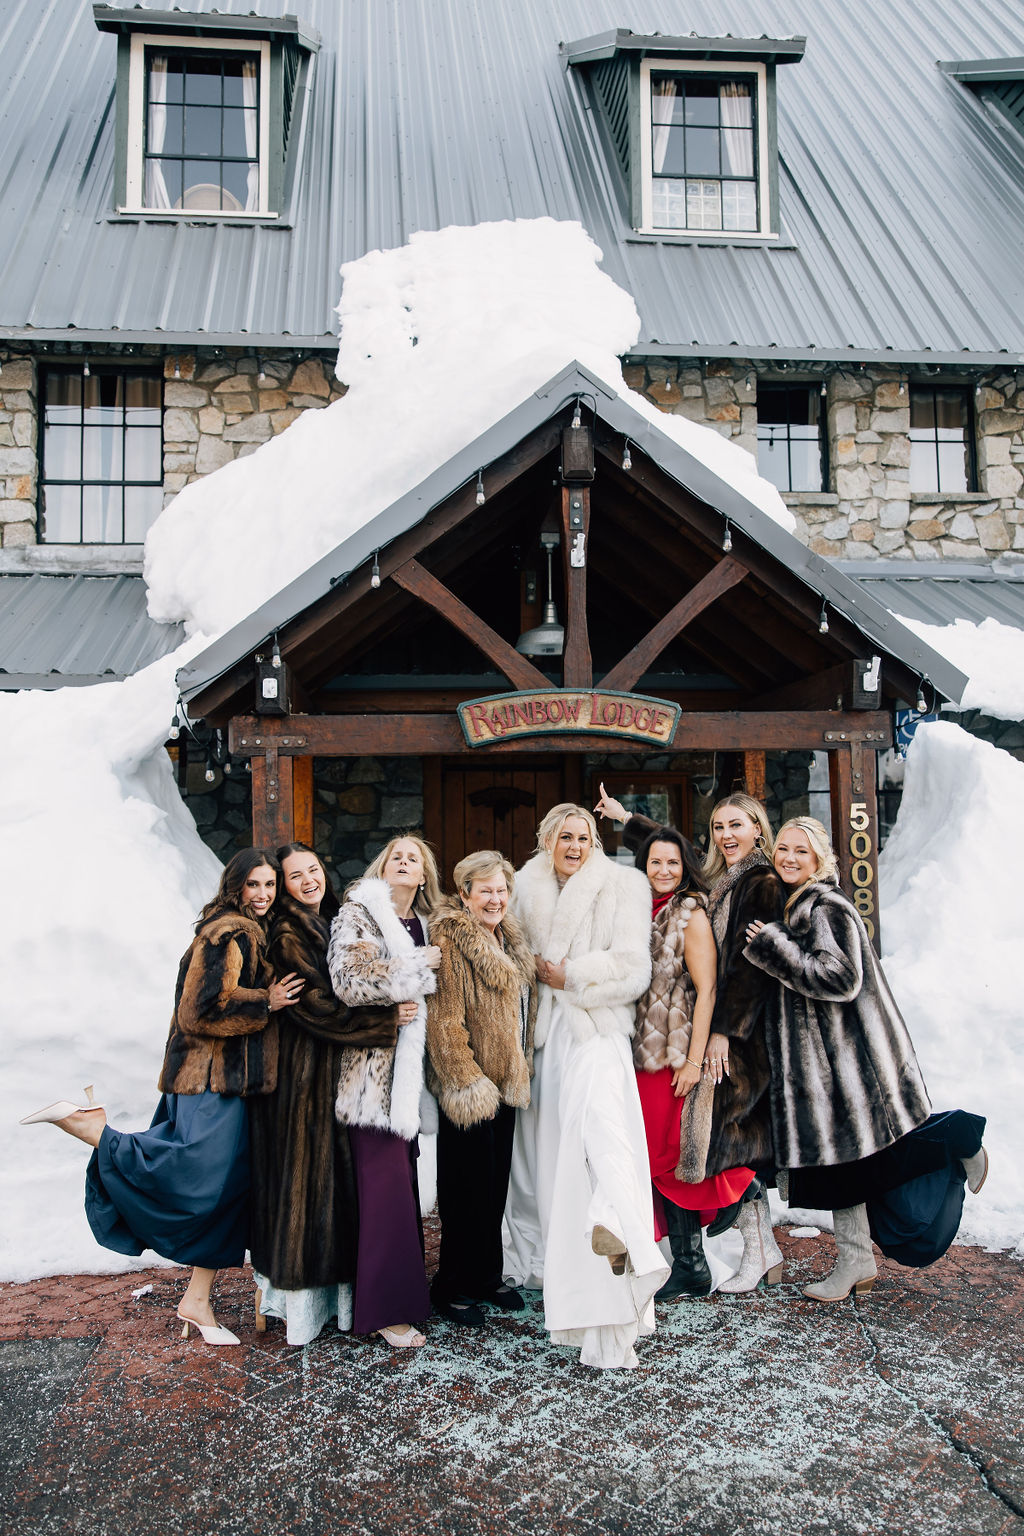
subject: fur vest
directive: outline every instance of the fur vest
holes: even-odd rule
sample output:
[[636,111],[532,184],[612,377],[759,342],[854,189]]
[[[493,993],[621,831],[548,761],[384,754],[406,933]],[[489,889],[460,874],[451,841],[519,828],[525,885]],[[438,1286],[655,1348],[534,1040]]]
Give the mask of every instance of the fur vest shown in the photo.
[[676,1176],[691,1183],[732,1168],[747,1166],[769,1176],[775,1171],[770,1101],[771,1070],[764,1026],[771,994],[762,974],[744,957],[745,929],[752,920],[771,922],[780,917],[784,901],[781,881],[763,855],[757,854],[722,877],[711,894],[709,911],[718,949],[717,990],[711,1030],[729,1037],[729,1073],[719,1085],[705,1078],[685,1100],[681,1128],[681,1156]]
[[767,1029],[772,1068],[771,1107],[779,1165],[791,1167],[828,1166],[855,1161],[887,1147],[928,1118],[930,1105],[912,1043],[858,913],[836,884],[812,882],[799,893],[786,922],[771,922],[746,948],[747,959],[780,984],[773,992]]
[[[432,923],[431,938],[443,950],[436,991],[427,1004],[427,1034],[429,1080],[444,1115],[462,1129],[493,1118],[501,1103],[524,1109],[530,1101],[529,1061],[532,1057],[536,996],[534,960],[517,921],[507,915],[501,926],[506,949],[499,948],[459,902],[440,908]],[[524,987],[528,993],[525,1021],[522,1004]]]
[[[529,860],[518,874],[512,902],[531,952],[555,964],[567,958],[565,989],[560,994],[567,1021],[577,1041],[599,1034],[632,1035],[636,1001],[649,984],[651,976],[650,938],[651,902],[649,885],[644,873],[606,858],[602,851],[594,849],[579,870],[560,887],[547,853],[539,853]],[[542,983],[539,989],[535,1044],[540,1049],[548,1037],[556,992]]]
[[436,1131],[436,1110],[425,1091],[426,996],[435,990],[436,978],[396,913],[386,881],[372,878],[359,881],[350,891],[332,925],[327,964],[336,995],[351,1007],[416,1000],[419,1005],[414,1021],[399,1028],[395,1047],[343,1050],[340,1063],[335,1113],[344,1124],[389,1130],[409,1141],[420,1131]]
[[654,919],[651,937],[652,977],[650,986],[637,1005],[633,1051],[635,1070],[653,1074],[667,1067],[677,1069],[685,1064],[689,1049],[696,991],[685,962],[685,938],[691,915],[699,904],[698,897],[677,894],[663,906]]
[[334,1106],[341,1054],[346,1045],[393,1046],[397,1038],[397,1018],[393,1006],[352,1010],[335,996],[327,970],[326,953],[330,929],[327,921],[283,894],[274,906],[267,948],[268,963],[277,977],[296,972],[306,982],[298,1002],[280,1011],[278,1084],[276,1092],[252,1100],[249,1116],[251,1176],[250,1247],[254,1268],[274,1285],[289,1290],[336,1284],[353,1279],[358,1235],[358,1210],[354,1172],[346,1128],[335,1121]]
[[265,961],[266,932],[258,922],[232,910],[213,914],[202,926],[179,964],[172,1020],[159,1082],[161,1092],[191,1095],[209,1090],[230,1095],[265,1094],[275,1089],[278,1060],[278,1017],[269,1010],[269,984],[272,979]]

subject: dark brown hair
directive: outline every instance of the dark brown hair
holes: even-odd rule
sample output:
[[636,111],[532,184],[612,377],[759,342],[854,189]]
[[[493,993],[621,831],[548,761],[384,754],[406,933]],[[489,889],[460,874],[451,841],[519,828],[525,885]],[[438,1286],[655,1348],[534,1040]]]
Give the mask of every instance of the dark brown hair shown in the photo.
[[252,871],[258,867],[267,866],[275,873],[280,891],[281,879],[281,868],[277,858],[272,854],[261,848],[250,847],[237,852],[228,863],[224,869],[216,895],[203,908],[195,925],[196,931],[211,918],[225,911],[244,913],[243,891],[247,880]]

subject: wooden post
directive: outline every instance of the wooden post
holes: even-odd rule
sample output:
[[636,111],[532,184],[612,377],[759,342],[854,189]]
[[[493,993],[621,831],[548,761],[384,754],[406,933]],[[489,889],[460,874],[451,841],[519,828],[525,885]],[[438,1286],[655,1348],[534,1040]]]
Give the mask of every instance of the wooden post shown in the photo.
[[563,665],[563,687],[568,688],[591,688],[593,675],[587,616],[587,577],[586,562],[589,556],[590,492],[585,485],[562,485],[562,538],[566,601],[565,643]]
[[267,743],[261,756],[254,755],[251,761],[253,846],[264,848],[271,852],[280,845],[295,839],[293,788],[294,782],[293,757],[279,754],[275,743]]
[[314,829],[313,798],[313,756],[291,758],[293,766],[293,840],[304,842],[313,847]]
[[746,792],[752,797],[763,803],[766,797],[766,755],[763,749],[743,751],[743,769]]
[[839,866],[840,885],[853,901],[877,950],[880,946],[877,852],[878,846],[876,760],[874,748],[868,743],[852,740],[829,749],[829,762],[833,840]]

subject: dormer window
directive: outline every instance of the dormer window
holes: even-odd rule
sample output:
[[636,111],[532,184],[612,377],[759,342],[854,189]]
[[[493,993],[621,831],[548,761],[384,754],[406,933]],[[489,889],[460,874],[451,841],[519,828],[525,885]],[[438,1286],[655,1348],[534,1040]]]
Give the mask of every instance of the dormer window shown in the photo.
[[118,37],[115,205],[119,214],[197,220],[275,219],[285,212],[295,172],[312,63],[320,40],[293,16],[275,18],[208,12],[124,10],[97,3],[93,8],[97,27]]
[[738,76],[728,64],[684,67],[645,60],[641,68],[642,105],[646,105],[642,147],[643,227],[652,229],[754,233],[762,231],[761,210],[768,207],[768,190],[762,181],[768,158],[765,130],[764,69]]
[[221,214],[268,213],[268,155],[269,43],[252,48],[239,40],[219,40],[194,49],[167,48],[166,40],[137,34],[132,39],[130,77],[127,206],[140,209],[212,212]]
[[563,46],[568,63],[585,74],[612,154],[623,174],[631,224],[642,235],[695,236],[710,242],[772,239],[779,231],[777,147],[775,95],[777,66],[801,59],[806,39],[642,36],[620,29]]

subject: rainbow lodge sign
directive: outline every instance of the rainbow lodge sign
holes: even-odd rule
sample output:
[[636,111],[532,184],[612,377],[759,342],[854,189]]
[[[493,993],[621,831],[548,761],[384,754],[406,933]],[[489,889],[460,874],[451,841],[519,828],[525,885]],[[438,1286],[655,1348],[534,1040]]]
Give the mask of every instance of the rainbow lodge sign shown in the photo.
[[458,715],[465,740],[471,748],[520,738],[548,734],[569,734],[609,737],[667,747],[672,743],[681,711],[678,705],[659,699],[629,693],[553,690],[499,694],[459,704]]

